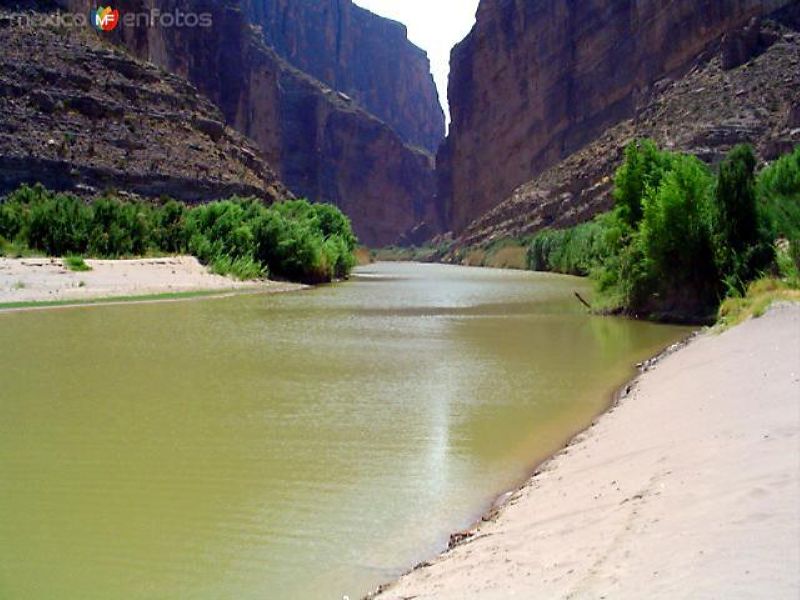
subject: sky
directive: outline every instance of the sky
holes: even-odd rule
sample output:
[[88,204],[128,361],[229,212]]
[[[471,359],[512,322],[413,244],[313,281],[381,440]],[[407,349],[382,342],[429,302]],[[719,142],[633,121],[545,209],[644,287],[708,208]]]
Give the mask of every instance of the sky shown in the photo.
[[447,85],[450,51],[454,45],[463,39],[473,26],[479,0],[354,0],[355,3],[379,15],[399,21],[407,26],[409,40],[426,51],[431,62],[432,69],[446,117],[449,123],[449,113],[447,105]]

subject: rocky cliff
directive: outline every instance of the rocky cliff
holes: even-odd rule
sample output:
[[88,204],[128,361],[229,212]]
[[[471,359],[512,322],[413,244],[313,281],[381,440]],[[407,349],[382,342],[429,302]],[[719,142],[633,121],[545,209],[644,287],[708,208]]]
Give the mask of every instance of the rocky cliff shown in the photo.
[[451,250],[454,258],[465,248],[486,245],[497,239],[527,236],[545,227],[562,228],[577,224],[612,206],[612,176],[621,162],[624,146],[634,139],[652,138],[662,147],[691,153],[710,163],[716,163],[737,143],[750,143],[762,159],[770,160],[800,145],[800,15],[795,23],[757,22],[729,34],[708,58],[700,57],[685,76],[675,79],[663,79],[637,106],[634,117],[622,121],[570,156],[519,187],[502,203],[474,220],[460,233]]
[[185,80],[136,59],[104,42],[88,29],[62,28],[54,26],[27,26],[0,8],[0,193],[8,192],[22,183],[40,182],[54,189],[92,193],[112,189],[146,197],[171,196],[188,202],[205,201],[235,195],[253,195],[272,201],[287,197],[288,193],[261,157],[257,148],[240,134],[224,126],[222,113]]
[[266,42],[291,64],[337,90],[351,97],[368,111],[387,123],[407,142],[435,153],[444,137],[444,117],[425,52],[408,42],[405,25],[378,16],[356,5],[350,0],[248,0],[247,9],[252,22],[260,27]]
[[[548,0],[481,0],[474,30],[452,51],[449,95],[452,117],[451,132],[438,157],[439,192],[445,203],[449,226],[461,233],[469,223],[505,200],[518,186],[533,179],[593,141],[610,128],[636,116],[638,108],[660,82],[678,80],[729,32],[741,30],[750,20],[797,1],[781,0]],[[737,62],[735,43],[726,55],[731,67]],[[739,40],[745,50],[749,43],[746,35]]]
[[[291,191],[315,201],[330,201],[350,215],[357,234],[368,245],[392,244],[421,222],[435,223],[438,212],[433,208],[434,185],[432,156],[407,145],[391,127],[365,110],[353,100],[293,66],[265,44],[263,31],[252,23],[249,0],[121,0],[114,5],[123,14],[171,14],[192,12],[210,14],[211,27],[163,27],[158,19],[150,26],[120,27],[107,38],[125,46],[135,54],[191,81],[222,110],[227,123],[254,141]],[[65,0],[72,11],[85,12],[96,3],[89,0]]]

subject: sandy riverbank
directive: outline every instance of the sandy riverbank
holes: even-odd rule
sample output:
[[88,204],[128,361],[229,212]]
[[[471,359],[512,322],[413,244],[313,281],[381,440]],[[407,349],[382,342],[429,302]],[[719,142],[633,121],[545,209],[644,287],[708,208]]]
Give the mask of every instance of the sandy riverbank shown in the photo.
[[643,374],[620,403],[541,469],[490,522],[483,523],[468,540],[390,585],[378,599],[493,599],[743,598],[798,599],[800,588],[800,305],[775,307],[767,315],[721,334],[705,333]]
[[305,288],[298,284],[268,281],[241,281],[213,274],[192,256],[178,256],[149,259],[121,260],[85,260],[92,270],[83,272],[72,272],[66,269],[60,259],[42,258],[8,259],[0,257],[0,304],[39,302],[78,302],[106,298],[135,297],[166,294],[183,294],[197,292],[253,291],[274,292],[290,291]]

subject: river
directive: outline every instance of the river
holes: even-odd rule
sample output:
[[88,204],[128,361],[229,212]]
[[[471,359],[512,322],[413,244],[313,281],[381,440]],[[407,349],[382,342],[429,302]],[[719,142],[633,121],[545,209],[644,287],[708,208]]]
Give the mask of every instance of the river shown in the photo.
[[591,292],[585,280],[555,275],[419,264],[378,264],[358,269],[352,281],[291,294],[257,295],[167,303],[111,305],[0,314],[0,597],[12,599],[203,598],[335,599],[359,596],[442,548],[451,531],[468,526],[500,493],[521,483],[534,466],[605,408],[614,390],[633,374],[633,365],[686,334],[686,329],[620,319],[588,316],[572,294]]

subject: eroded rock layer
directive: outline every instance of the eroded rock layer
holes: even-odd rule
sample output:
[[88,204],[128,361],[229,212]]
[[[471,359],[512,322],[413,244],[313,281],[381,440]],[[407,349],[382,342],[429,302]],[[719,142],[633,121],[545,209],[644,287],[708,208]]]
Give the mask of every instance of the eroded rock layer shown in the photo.
[[189,202],[204,201],[235,195],[253,195],[272,201],[285,198],[288,193],[251,142],[224,124],[221,112],[191,84],[148,63],[142,62],[103,42],[89,30],[42,26],[26,27],[8,11],[0,13],[0,193],[6,193],[21,184],[40,182],[54,189],[93,193],[112,189],[146,197],[170,196]]

